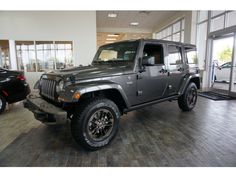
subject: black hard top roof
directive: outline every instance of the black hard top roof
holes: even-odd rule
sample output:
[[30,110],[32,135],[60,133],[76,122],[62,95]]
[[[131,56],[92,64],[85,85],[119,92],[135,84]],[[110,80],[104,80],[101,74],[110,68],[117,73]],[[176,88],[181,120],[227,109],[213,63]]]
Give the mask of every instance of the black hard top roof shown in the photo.
[[195,47],[197,46],[192,44],[187,43],[177,42],[165,40],[155,39],[135,39],[131,40],[127,40],[116,42],[114,43],[102,45],[104,46],[113,44],[118,43],[131,42],[135,42],[135,41],[139,42],[143,41],[144,42],[157,42],[169,44],[182,45],[188,47],[196,48]]

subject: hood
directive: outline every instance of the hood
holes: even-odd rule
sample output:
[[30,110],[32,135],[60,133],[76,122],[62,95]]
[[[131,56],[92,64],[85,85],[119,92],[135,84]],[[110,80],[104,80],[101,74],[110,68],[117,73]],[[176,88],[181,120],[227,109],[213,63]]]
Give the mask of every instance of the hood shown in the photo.
[[131,73],[133,70],[133,69],[132,65],[124,65],[118,64],[120,65],[114,65],[116,64],[110,65],[102,65],[84,66],[69,68],[70,69],[56,70],[45,74],[50,75],[51,75],[63,77],[63,78],[74,77],[75,80],[87,79],[103,77],[109,76],[113,76]]

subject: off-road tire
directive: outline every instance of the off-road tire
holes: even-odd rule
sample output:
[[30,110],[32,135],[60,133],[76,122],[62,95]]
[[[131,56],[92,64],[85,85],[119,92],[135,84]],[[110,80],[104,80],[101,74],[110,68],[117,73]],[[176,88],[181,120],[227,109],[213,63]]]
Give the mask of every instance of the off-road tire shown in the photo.
[[[97,150],[109,144],[114,138],[118,131],[119,127],[120,112],[116,104],[112,101],[108,99],[104,98],[95,98],[97,99],[93,99],[86,101],[85,101],[79,105],[71,120],[71,132],[74,139],[78,144],[82,145],[85,149],[90,150]],[[110,132],[109,136],[105,137],[106,138],[99,141],[100,140],[94,140],[92,137],[90,129],[88,128],[91,119],[98,111],[102,111],[103,110],[108,110],[108,112],[110,112],[113,117],[114,121],[113,122],[113,127],[109,130]],[[101,119],[101,116],[97,116],[100,117]],[[101,115],[103,115],[102,112]]]
[[[197,100],[197,88],[195,83],[191,82],[190,82],[185,91],[183,95],[181,95],[178,99],[178,104],[181,110],[186,111],[190,111],[195,107]],[[191,99],[191,95],[189,94],[194,94],[194,97]],[[192,101],[193,102],[190,102],[190,98]]]
[[6,99],[4,97],[0,95],[0,114],[5,110],[6,104]]

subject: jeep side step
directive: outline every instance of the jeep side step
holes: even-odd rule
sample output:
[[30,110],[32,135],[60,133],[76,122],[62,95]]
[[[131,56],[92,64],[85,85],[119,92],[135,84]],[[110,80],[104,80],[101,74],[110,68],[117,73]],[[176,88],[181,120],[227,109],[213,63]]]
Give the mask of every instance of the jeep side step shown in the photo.
[[125,109],[124,108],[124,113],[125,113],[141,108],[151,105],[162,102],[170,100],[175,100],[180,96],[176,94],[177,95],[170,96],[172,97],[168,97],[161,99],[156,100],[148,102],[147,102],[140,104],[129,107],[131,108]]

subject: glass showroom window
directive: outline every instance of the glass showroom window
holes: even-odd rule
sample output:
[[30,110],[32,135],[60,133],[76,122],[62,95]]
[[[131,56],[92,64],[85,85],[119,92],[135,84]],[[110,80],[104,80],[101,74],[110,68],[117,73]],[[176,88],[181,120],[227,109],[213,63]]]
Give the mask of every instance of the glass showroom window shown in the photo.
[[36,41],[36,52],[37,56],[38,70],[40,72],[48,70],[52,70],[55,69],[55,60],[54,62],[55,56],[54,45],[52,41]]
[[11,69],[10,57],[9,52],[9,44],[8,40],[0,40],[0,67],[8,69]]
[[34,42],[32,41],[16,41],[16,51],[18,66],[19,69],[22,70],[29,72],[35,72],[36,70],[36,62],[35,51]]
[[156,39],[160,39],[173,41],[180,42],[184,42],[184,31],[185,19],[181,19],[181,20],[176,21],[178,22],[173,23],[165,28],[159,32],[156,33]]
[[20,70],[24,70],[28,72],[34,72],[36,71],[41,72],[56,69],[61,69],[71,67],[73,66],[72,53],[73,53],[72,42],[70,41],[16,41],[16,47],[17,57],[18,67]]
[[211,19],[211,31],[210,29],[211,32],[223,29],[225,24],[224,22],[225,18],[224,14],[219,16],[218,16]]
[[73,66],[72,55],[73,50],[72,43],[73,42],[67,41],[56,41],[55,43],[56,59],[56,69],[59,69],[71,67]]
[[236,19],[235,21],[236,17],[236,11],[230,11],[229,13],[228,11],[227,18],[226,27],[228,27],[235,26],[236,24]]

